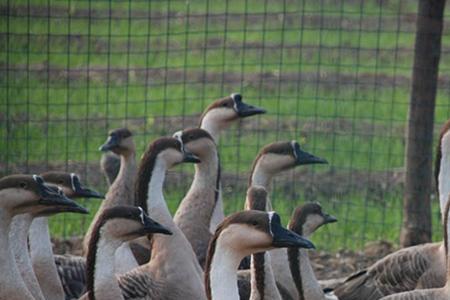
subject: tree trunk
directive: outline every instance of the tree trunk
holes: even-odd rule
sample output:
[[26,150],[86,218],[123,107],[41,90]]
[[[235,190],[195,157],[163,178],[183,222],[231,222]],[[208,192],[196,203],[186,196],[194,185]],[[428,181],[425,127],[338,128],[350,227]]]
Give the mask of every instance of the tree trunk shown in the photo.
[[412,84],[406,139],[406,178],[403,205],[403,222],[400,240],[402,247],[414,245],[431,241],[432,232],[430,198],[432,175],[432,149],[435,99],[437,87],[438,69],[441,47],[441,40],[443,24],[443,14],[446,0],[420,0],[418,11]]

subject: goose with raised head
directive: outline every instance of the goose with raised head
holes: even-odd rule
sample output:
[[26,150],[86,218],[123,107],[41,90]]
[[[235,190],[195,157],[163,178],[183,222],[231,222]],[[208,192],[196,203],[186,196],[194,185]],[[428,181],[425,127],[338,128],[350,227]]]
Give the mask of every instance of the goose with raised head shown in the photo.
[[[289,268],[291,275],[291,279],[295,284],[300,299],[329,300],[338,300],[332,293],[324,293],[316,278],[309,259],[308,253],[304,249],[288,248],[287,253],[289,264]],[[327,224],[337,222],[336,218],[324,212],[318,203],[309,203],[296,208],[289,223],[288,228],[293,231],[307,238],[321,226]]]
[[187,150],[198,156],[201,162],[195,165],[195,172],[194,179],[189,190],[179,206],[174,217],[174,222],[178,226],[192,246],[201,266],[204,266],[209,242],[212,236],[210,229],[210,224],[214,209],[220,196],[220,163],[216,145],[210,134],[204,130],[199,128],[195,128],[178,132],[173,135],[179,139]]
[[[269,192],[271,189],[273,178],[280,173],[294,168],[298,166],[310,164],[327,164],[326,160],[304,151],[296,141],[282,141],[272,143],[265,146],[260,150],[253,163],[248,182],[248,186],[258,185],[262,186]],[[275,278],[278,283],[283,286],[295,300],[298,296],[297,290],[290,275],[287,257],[287,253],[281,249],[276,249],[271,252],[271,258],[270,260]],[[268,197],[266,210],[272,210],[272,203]],[[246,207],[249,206],[246,199]]]
[[104,200],[91,223],[83,241],[83,252],[86,253],[91,233],[98,217],[104,209],[119,205],[134,205],[134,180],[136,175],[137,169],[135,158],[136,149],[131,131],[125,128],[110,130],[107,141],[103,145],[99,147],[99,151],[110,151],[120,156],[121,163],[117,178],[109,188]]
[[14,257],[13,249],[10,246],[10,239],[9,237],[10,225],[14,216],[22,214],[44,215],[48,213],[53,213],[55,209],[78,211],[82,211],[86,212],[86,210],[65,196],[61,191],[53,189],[45,184],[43,179],[36,175],[11,175],[0,179],[0,265],[0,271],[3,276],[0,276],[0,299],[19,300],[35,299],[34,295],[28,289],[20,273]]
[[[371,300],[379,299],[384,296],[419,289],[439,288],[445,285],[447,272],[446,267],[446,250],[443,242],[418,245],[402,249],[388,255],[367,268],[349,276],[343,283],[334,288],[334,292],[339,299],[346,300],[360,299]],[[444,218],[444,212],[450,192],[450,182],[448,179],[450,175],[450,120],[448,120],[441,129],[436,155],[435,174],[435,179],[438,190],[441,212]]]
[[[314,164],[327,164],[328,162],[324,159],[313,155],[301,149],[299,143],[295,141],[283,141],[268,144],[261,149],[253,162],[248,182],[248,187],[255,185],[263,186],[270,193],[273,178],[280,173],[291,169],[301,165]],[[267,210],[272,210],[272,205],[270,199],[267,200]]]
[[446,206],[444,209],[444,224],[443,229],[446,248],[446,261],[447,267],[446,282],[445,286],[440,288],[426,289],[421,289],[395,294],[381,298],[381,300],[446,300],[450,299],[450,247],[448,247],[448,242],[450,239],[450,201],[447,201]]
[[161,234],[170,235],[171,231],[167,229],[147,216],[141,207],[127,206],[116,206],[104,210],[98,218],[93,231],[89,245],[87,256],[87,293],[80,299],[97,300],[124,299],[116,277],[115,264],[110,264],[114,259],[116,250],[122,243],[145,235],[158,233]]
[[[18,215],[13,218],[9,235],[11,249],[14,253],[17,265],[22,276],[27,286],[27,287],[36,299],[46,299],[42,291],[37,277],[33,269],[32,263],[29,251],[29,246],[28,239],[31,226],[32,223],[35,218],[46,217],[56,214],[66,212],[71,212],[87,214],[88,213],[86,209],[80,206],[75,206],[53,205],[45,208],[36,212],[32,212]],[[63,194],[62,190],[57,187],[49,187],[54,189],[55,192]]]
[[[233,93],[230,96],[219,99],[210,104],[204,111],[200,118],[199,125],[200,128],[206,130],[212,137],[217,144],[219,143],[220,133],[224,130],[243,118],[266,113],[266,110],[243,102],[241,94]],[[217,200],[211,220],[210,229],[211,233],[213,233],[218,224],[224,219],[223,203],[220,195]],[[219,181],[219,190],[221,190],[221,186]]]
[[180,141],[174,138],[160,138],[149,145],[140,162],[136,185],[136,205],[142,207],[148,213],[151,218],[167,227],[174,234],[166,237],[156,235],[152,237],[152,247],[151,258],[149,262],[119,277],[119,284],[125,299],[162,299],[173,300],[177,299],[198,300],[205,299],[204,288],[202,281],[202,270],[189,242],[181,231],[174,223],[164,198],[163,186],[167,170],[172,167],[183,162],[191,162],[198,163],[199,159],[187,151]]
[[[84,259],[79,259],[67,256],[54,256],[51,243],[47,217],[43,216],[33,220],[29,233],[29,246],[32,265],[43,294],[46,300],[60,300],[65,298],[65,295],[80,295],[81,292],[70,291],[72,286],[68,283],[75,281],[85,283],[85,266]],[[80,198],[103,198],[103,196],[97,192],[82,185],[78,175],[73,173],[54,171],[51,171],[40,174],[48,186],[60,187],[66,196],[73,199]],[[82,261],[82,264],[74,264],[74,262]],[[55,260],[58,260],[58,268],[56,267]]]
[[255,253],[279,247],[293,247],[314,248],[314,245],[306,239],[282,227],[279,215],[274,212],[265,212],[250,210],[235,213],[229,216],[218,226],[209,246],[207,259],[205,267],[205,286],[207,299],[212,300],[235,300],[239,299],[237,280],[237,272],[240,261],[246,256]]

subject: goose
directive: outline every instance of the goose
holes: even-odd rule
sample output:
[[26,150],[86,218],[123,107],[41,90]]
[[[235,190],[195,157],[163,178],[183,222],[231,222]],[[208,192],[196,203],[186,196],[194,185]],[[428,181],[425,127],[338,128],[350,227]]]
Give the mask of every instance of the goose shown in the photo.
[[[218,144],[221,132],[239,120],[252,116],[266,113],[266,110],[243,102],[242,95],[233,92],[230,96],[219,99],[210,104],[204,111],[200,118],[199,127],[209,132],[213,139]],[[210,231],[213,233],[218,224],[224,219],[223,203],[220,195],[217,200],[211,220]],[[219,184],[219,189],[221,189],[220,182]]]
[[[57,300],[64,299],[65,295],[64,290],[71,288],[66,284],[62,285],[60,278],[62,276],[65,283],[69,281],[64,275],[67,276],[74,274],[83,274],[82,278],[84,279],[85,267],[84,262],[81,270],[77,271],[72,269],[63,273],[59,274],[55,264],[55,258],[53,254],[49,230],[47,217],[43,216],[34,219],[31,225],[29,235],[29,244],[32,266],[42,292],[46,300]],[[73,199],[82,197],[87,198],[103,198],[103,196],[97,192],[83,186],[77,174],[55,171],[50,171],[40,174],[48,186],[60,187],[66,196]],[[73,259],[66,256],[57,256],[59,260],[60,265],[73,265]]]
[[279,247],[293,247],[314,248],[314,245],[306,239],[282,227],[279,215],[274,212],[265,212],[250,210],[235,213],[227,217],[218,227],[209,245],[207,258],[205,268],[205,289],[208,300],[235,300],[239,299],[237,280],[237,272],[240,261],[246,256],[255,253]]
[[53,212],[57,209],[70,211],[87,212],[86,210],[68,198],[61,192],[51,188],[45,184],[43,179],[36,175],[10,175],[0,179],[0,271],[3,276],[0,276],[0,299],[21,300],[35,299],[35,295],[29,291],[20,273],[14,257],[13,251],[10,246],[10,242],[9,233],[12,220],[15,216],[22,214],[44,215]]
[[149,262],[124,274],[119,277],[119,284],[125,299],[162,299],[173,300],[177,299],[198,300],[205,299],[204,288],[202,281],[202,270],[189,242],[181,231],[175,224],[169,211],[163,195],[163,186],[166,173],[168,169],[182,162],[200,162],[198,158],[185,150],[181,142],[174,138],[160,138],[149,145],[140,162],[136,185],[136,206],[140,206],[148,213],[151,218],[167,227],[174,234],[168,237],[162,237],[155,235],[152,239],[152,247],[151,258]]
[[[301,165],[312,164],[328,164],[325,159],[315,156],[305,151],[300,147],[299,143],[294,140],[292,141],[282,141],[270,143],[261,149],[253,162],[248,182],[248,186],[258,185],[263,187],[269,192],[271,189],[273,177],[284,171],[294,168]],[[276,279],[280,286],[287,290],[289,295],[294,298],[298,298],[298,293],[294,283],[290,274],[287,270],[289,270],[287,255],[286,251],[279,249],[270,250],[272,268]],[[272,210],[272,203],[268,197],[266,211]],[[244,260],[242,267],[245,268],[246,265]],[[245,206],[248,207],[247,200]]]
[[[14,217],[11,224],[11,228],[9,234],[10,246],[15,255],[16,263],[23,278],[28,288],[35,298],[43,300],[45,299],[44,295],[41,289],[36,275],[34,272],[28,246],[28,237],[31,225],[34,219],[40,217],[45,217],[64,212],[73,212],[86,214],[88,213],[85,208],[77,206],[66,206],[57,205],[53,206],[50,206],[45,209],[40,211],[21,214]],[[55,192],[62,193],[62,190],[58,188],[54,188]]]
[[210,134],[204,130],[199,128],[195,128],[178,132],[174,134],[183,144],[186,149],[199,157],[201,162],[195,165],[195,173],[193,182],[189,190],[179,206],[174,217],[174,222],[178,226],[192,246],[201,266],[204,266],[209,242],[212,235],[210,231],[210,222],[213,214],[214,208],[220,196],[220,163],[216,145]]
[[[413,290],[418,288],[421,289],[440,288],[446,284],[446,252],[444,242],[437,242],[418,245],[402,249],[388,255],[367,268],[349,276],[343,283],[335,287],[334,294],[340,299],[344,300],[361,299],[370,300],[379,299],[384,296]],[[447,200],[450,194],[450,183],[448,179],[450,175],[450,119],[443,126],[440,133],[438,146],[436,151],[435,174],[435,179],[438,190],[441,211],[443,218]]]
[[423,289],[405,292],[400,293],[391,295],[381,298],[383,300],[446,300],[450,299],[450,247],[448,247],[448,242],[450,238],[450,201],[447,201],[446,206],[444,209],[444,214],[445,216],[443,229],[446,248],[446,262],[447,266],[446,283],[443,287],[439,288],[427,289]]
[[[134,205],[134,180],[136,175],[137,169],[135,158],[135,146],[132,133],[126,128],[120,128],[110,131],[107,141],[98,149],[102,151],[111,151],[120,156],[121,160],[119,173],[117,177],[109,188],[105,198],[95,216],[83,240],[83,252],[86,253],[91,233],[99,215],[104,209],[118,205]],[[139,265],[129,247],[124,246],[117,250],[115,263],[119,273],[124,273],[138,266]]]
[[170,235],[171,231],[167,229],[147,216],[141,207],[129,206],[116,206],[114,207],[105,209],[99,216],[94,228],[89,245],[87,256],[87,293],[81,299],[95,300],[124,299],[116,277],[115,265],[110,262],[114,260],[116,250],[123,242],[131,240],[144,235],[157,233]]
[[[292,278],[291,280],[295,283],[298,293],[300,299],[329,300],[338,300],[332,293],[324,293],[319,283],[316,278],[313,270],[311,266],[308,254],[305,250],[294,248],[287,248],[287,255],[289,263],[289,268]],[[336,218],[324,212],[318,203],[308,203],[304,205],[297,207],[293,213],[288,228],[294,232],[307,238],[320,227],[325,224],[337,222]]]

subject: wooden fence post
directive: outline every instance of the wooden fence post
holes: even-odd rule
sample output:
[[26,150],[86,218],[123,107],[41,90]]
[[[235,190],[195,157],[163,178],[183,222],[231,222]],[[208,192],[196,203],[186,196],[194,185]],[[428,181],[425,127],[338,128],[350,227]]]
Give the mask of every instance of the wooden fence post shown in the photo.
[[400,239],[401,245],[405,247],[431,241],[431,216],[430,197],[432,177],[432,151],[435,99],[437,87],[438,70],[441,48],[441,40],[443,24],[443,14],[446,0],[420,0],[418,10],[413,71],[411,93],[406,140],[406,178],[403,202],[403,221]]

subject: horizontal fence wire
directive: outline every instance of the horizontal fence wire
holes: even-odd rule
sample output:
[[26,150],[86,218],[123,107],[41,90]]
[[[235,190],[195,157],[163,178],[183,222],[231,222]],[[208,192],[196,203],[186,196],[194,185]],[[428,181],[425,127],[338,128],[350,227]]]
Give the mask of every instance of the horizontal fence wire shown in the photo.
[[[109,129],[126,126],[134,132],[139,158],[150,141],[184,128],[196,126],[201,112],[214,100],[235,92],[242,93],[245,102],[266,108],[267,114],[246,119],[223,133],[219,146],[223,171],[223,194],[226,214],[243,208],[247,179],[253,159],[264,145],[279,140],[296,140],[308,151],[328,160],[328,165],[303,166],[276,176],[271,194],[274,206],[286,224],[294,208],[307,201],[317,201],[340,221],[320,230],[313,238],[319,249],[334,250],[342,248],[360,249],[369,241],[386,240],[397,243],[401,227],[404,172],[405,133],[410,92],[418,2],[408,0],[321,0],[317,1],[269,0],[190,1],[172,0],[143,1],[7,0],[0,4],[0,174],[37,173],[49,170],[63,170],[78,173],[88,186],[106,193],[107,185],[99,167],[100,153],[97,148],[105,141]],[[435,118],[435,137],[441,125],[450,117],[450,11],[446,8]],[[52,235],[65,238],[84,233],[99,203],[87,200],[82,203],[91,209],[91,216],[66,215],[53,217],[51,225]],[[166,197],[173,213],[192,181],[192,166],[179,166],[170,171],[166,185]],[[438,201],[433,199],[433,238],[438,241],[441,237]]]

